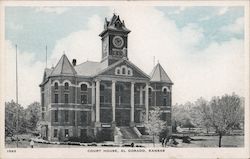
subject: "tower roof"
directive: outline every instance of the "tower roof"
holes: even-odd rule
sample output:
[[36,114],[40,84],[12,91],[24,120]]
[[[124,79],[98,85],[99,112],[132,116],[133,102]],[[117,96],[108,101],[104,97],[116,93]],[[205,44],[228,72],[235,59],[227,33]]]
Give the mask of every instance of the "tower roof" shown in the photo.
[[173,84],[173,83],[163,68],[160,64],[159,62],[153,69],[153,70],[150,74],[151,79],[150,80],[150,81],[155,82],[164,82]]
[[63,54],[63,55],[53,70],[51,74],[52,75],[62,75],[60,74],[69,75],[75,75],[76,73],[76,72],[72,65],[65,54]]
[[104,27],[104,31],[103,29],[102,33],[99,34],[99,36],[103,36],[108,30],[113,31],[118,31],[123,32],[128,34],[130,31],[130,30],[126,28],[125,23],[124,21],[121,21],[119,15],[116,15],[114,12],[113,16],[109,22],[107,19],[108,18],[105,18]]

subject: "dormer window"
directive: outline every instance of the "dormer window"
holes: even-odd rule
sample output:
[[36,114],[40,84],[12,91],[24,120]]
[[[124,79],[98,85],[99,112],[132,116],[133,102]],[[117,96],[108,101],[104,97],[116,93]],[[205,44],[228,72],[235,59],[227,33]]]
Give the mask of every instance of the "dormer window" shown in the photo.
[[64,85],[64,89],[67,90],[69,89],[69,83],[67,81]]
[[58,82],[55,82],[54,87],[55,90],[58,90]]

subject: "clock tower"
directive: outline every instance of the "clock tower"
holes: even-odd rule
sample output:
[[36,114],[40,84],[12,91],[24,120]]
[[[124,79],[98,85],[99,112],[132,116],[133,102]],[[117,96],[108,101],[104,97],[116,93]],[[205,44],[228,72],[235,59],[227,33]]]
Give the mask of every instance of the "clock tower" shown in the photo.
[[101,61],[104,65],[108,66],[118,61],[123,58],[128,58],[127,54],[127,50],[128,42],[127,44],[128,33],[130,33],[130,30],[125,27],[125,25],[124,21],[121,21],[119,15],[114,14],[110,21],[109,21],[105,18],[104,26],[104,30],[98,35],[102,38],[102,61]]

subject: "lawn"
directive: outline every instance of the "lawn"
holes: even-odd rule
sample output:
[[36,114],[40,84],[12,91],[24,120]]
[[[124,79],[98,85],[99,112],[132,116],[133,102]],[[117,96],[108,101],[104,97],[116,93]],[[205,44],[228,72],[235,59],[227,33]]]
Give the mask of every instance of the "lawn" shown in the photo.
[[[190,144],[184,143],[182,143],[182,140],[177,139],[177,143],[178,142],[180,143],[176,146],[179,148],[183,148],[188,147],[190,148],[195,147],[218,147],[218,136],[193,136],[192,138],[198,140],[196,141],[191,141],[191,143]],[[222,147],[243,147],[244,145],[244,136],[223,136],[222,141]],[[78,148],[82,147],[81,148],[87,147],[88,146],[71,145],[67,145],[49,144],[35,143],[34,148]],[[19,143],[19,147],[22,148],[30,148],[29,141],[20,141]],[[6,141],[5,143],[5,147],[8,148],[15,148],[16,146],[16,142],[10,141]],[[139,143],[141,144],[134,144],[137,145],[142,145],[146,147],[153,147],[153,144],[151,143],[143,144]],[[161,147],[161,145],[160,143],[156,143],[155,147]]]

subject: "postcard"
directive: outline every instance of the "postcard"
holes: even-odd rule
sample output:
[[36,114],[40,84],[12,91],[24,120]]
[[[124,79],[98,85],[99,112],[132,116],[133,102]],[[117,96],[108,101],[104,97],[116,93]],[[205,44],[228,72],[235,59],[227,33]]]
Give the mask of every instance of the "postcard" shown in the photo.
[[1,158],[134,158],[249,158],[249,1],[240,1],[91,1],[1,1],[1,54],[0,58],[1,62],[1,145],[0,154]]

